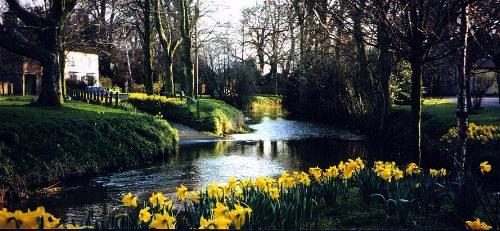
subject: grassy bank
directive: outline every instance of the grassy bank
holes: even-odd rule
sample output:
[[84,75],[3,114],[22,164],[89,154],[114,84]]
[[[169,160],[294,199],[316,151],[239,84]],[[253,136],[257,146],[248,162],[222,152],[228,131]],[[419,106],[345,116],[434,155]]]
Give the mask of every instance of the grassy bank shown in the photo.
[[118,170],[131,166],[157,161],[174,148],[177,141],[177,134],[166,121],[156,119],[148,115],[100,106],[77,102],[67,102],[63,108],[58,109],[34,107],[29,105],[32,99],[24,97],[0,97],[0,188],[6,188],[13,194],[18,194],[50,185],[69,177],[93,174],[108,170]]
[[251,101],[250,108],[253,111],[259,111],[264,109],[269,110],[281,110],[283,107],[283,98],[282,96],[274,95],[258,95],[253,97]]
[[148,96],[145,94],[134,93],[129,95],[128,102],[136,107],[140,110],[153,115],[161,116],[166,119],[187,125],[198,130],[210,132],[219,136],[232,133],[240,132],[244,130],[244,116],[242,112],[224,102],[219,100],[203,98],[199,100],[200,109],[199,118],[198,117],[196,104],[188,104],[186,100],[182,101],[178,98],[170,98],[162,96]]

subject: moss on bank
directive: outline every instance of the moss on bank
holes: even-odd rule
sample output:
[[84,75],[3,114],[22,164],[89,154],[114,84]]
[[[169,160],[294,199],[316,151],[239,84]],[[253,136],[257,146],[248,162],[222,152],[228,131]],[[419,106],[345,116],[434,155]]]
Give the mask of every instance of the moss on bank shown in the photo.
[[66,102],[65,106],[59,109],[35,107],[28,105],[32,98],[24,97],[0,97],[0,188],[7,188],[11,194],[16,195],[50,185],[67,178],[75,176],[89,175],[108,170],[115,170],[161,160],[165,154],[173,150],[178,140],[176,131],[172,129],[166,121],[156,119],[144,114],[77,102]]
[[201,131],[207,131],[219,136],[226,134],[235,133],[244,131],[244,116],[242,112],[224,102],[219,100],[203,98],[199,99],[200,105],[200,116],[198,119],[196,104],[189,104],[184,100],[183,102],[178,98],[171,98],[163,96],[148,96],[145,94],[134,93],[129,95],[128,102],[136,107],[140,110],[153,115],[160,115],[166,119],[184,124]]

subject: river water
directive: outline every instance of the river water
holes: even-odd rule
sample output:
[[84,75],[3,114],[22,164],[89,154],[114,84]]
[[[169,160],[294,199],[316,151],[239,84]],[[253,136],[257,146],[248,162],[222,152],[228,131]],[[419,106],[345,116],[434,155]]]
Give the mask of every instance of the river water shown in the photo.
[[121,195],[128,192],[138,195],[140,199],[145,200],[154,192],[162,192],[174,198],[177,185],[183,184],[191,189],[198,189],[211,182],[226,182],[231,175],[239,179],[246,178],[255,178],[259,176],[276,176],[285,171],[305,170],[312,166],[327,167],[347,158],[368,156],[368,151],[363,142],[360,138],[346,131],[340,130],[326,126],[312,123],[288,120],[274,114],[264,114],[252,115],[254,124],[249,126],[256,131],[248,134],[239,134],[230,136],[223,139],[181,141],[177,153],[165,162],[158,163],[154,166],[122,172],[111,173],[97,177],[66,183],[60,192],[39,199],[34,203],[43,205],[51,212],[67,221],[82,221],[91,210],[95,216],[99,216],[104,212],[120,204]]

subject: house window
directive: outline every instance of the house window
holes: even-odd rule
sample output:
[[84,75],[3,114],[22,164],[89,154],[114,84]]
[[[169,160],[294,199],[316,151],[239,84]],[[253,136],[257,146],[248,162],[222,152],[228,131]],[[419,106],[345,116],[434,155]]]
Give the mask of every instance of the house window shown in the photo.
[[69,72],[69,78],[72,80],[77,81],[78,77],[76,72]]
[[91,86],[95,85],[96,82],[95,77],[93,73],[87,73],[86,77],[87,83],[90,87]]

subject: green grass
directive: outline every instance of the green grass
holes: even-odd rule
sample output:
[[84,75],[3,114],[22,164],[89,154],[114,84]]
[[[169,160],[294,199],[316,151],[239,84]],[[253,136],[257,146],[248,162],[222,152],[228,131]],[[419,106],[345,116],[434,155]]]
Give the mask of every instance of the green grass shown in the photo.
[[[449,129],[456,127],[456,103],[449,99],[436,99],[431,98],[423,101],[422,109],[423,113],[422,118],[422,152],[423,163],[427,163],[433,166],[448,166],[450,157],[454,152],[454,146],[441,141],[441,137],[447,133]],[[391,115],[386,119],[387,123],[384,133],[384,139],[387,152],[396,153],[407,153],[410,125],[410,106],[394,106]],[[478,125],[489,125],[500,126],[500,108],[485,108],[480,110],[476,110],[476,113],[469,115],[469,123],[474,123]],[[468,153],[473,153],[473,159],[471,163],[488,159],[491,162],[498,163],[498,155],[492,155],[492,153],[496,153],[499,148],[498,141],[493,141],[486,145],[482,145],[480,149],[475,147],[470,140],[468,147]]]
[[109,170],[113,171],[128,167],[161,161],[166,153],[173,151],[177,142],[177,135],[167,122],[144,114],[79,102],[66,102],[63,108],[50,108],[36,107],[29,105],[33,98],[25,97],[0,97],[0,188],[7,188],[11,194],[18,194],[28,191],[32,191],[74,176],[90,175]]
[[[455,115],[456,111],[456,103],[449,99],[436,99],[428,99],[424,100],[422,109],[423,113],[423,128],[425,133],[433,137],[443,135],[449,128],[456,126],[456,119]],[[481,110],[477,110],[477,113],[469,115],[469,122],[470,122],[482,125],[500,125],[500,108],[485,108]],[[394,106],[393,109],[395,113],[406,113],[410,111],[410,106]]]
[[199,99],[200,108],[199,119],[198,117],[196,104],[190,104],[177,98],[170,98],[162,96],[148,96],[144,94],[130,94],[129,97],[128,102],[136,107],[140,110],[148,113],[154,115],[162,116],[166,119],[176,122],[184,124],[198,130],[210,132],[216,135],[221,136],[225,134],[240,132],[244,132],[244,116],[242,112],[226,103],[220,100],[204,98]]
[[336,205],[324,206],[316,210],[320,211],[318,215],[318,220],[314,221],[317,229],[329,229],[350,230],[354,229],[359,230],[390,230],[399,229],[422,230],[451,230],[463,228],[457,227],[454,223],[442,218],[449,216],[449,214],[442,212],[438,214],[431,214],[415,209],[410,213],[408,220],[405,224],[401,224],[397,216],[388,216],[383,205],[374,200],[370,203],[365,203],[359,195],[358,188],[352,188],[347,198],[343,199]]

